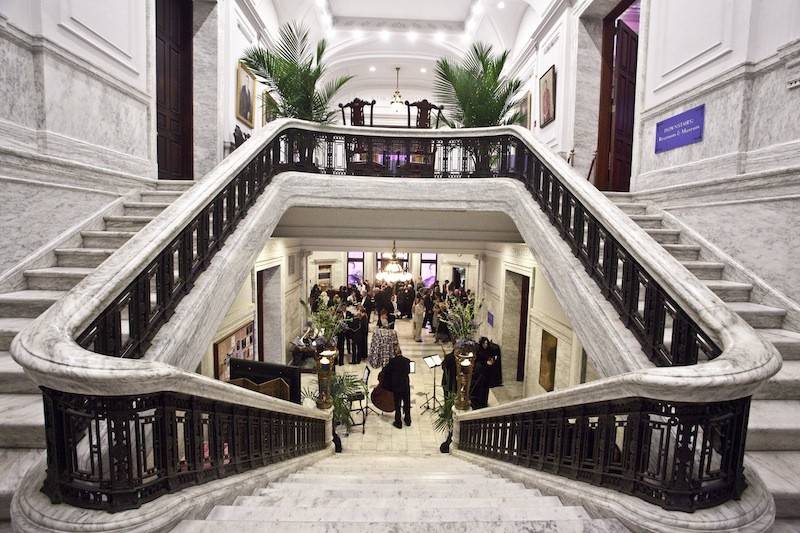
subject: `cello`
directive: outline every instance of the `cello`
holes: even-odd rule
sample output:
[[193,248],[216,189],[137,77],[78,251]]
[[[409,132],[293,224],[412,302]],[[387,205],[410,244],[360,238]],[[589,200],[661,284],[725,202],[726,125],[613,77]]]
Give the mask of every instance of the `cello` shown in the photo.
[[373,390],[370,396],[371,403],[383,412],[390,413],[395,411],[394,398],[394,394],[385,387],[385,374],[383,368],[378,375],[378,383]]

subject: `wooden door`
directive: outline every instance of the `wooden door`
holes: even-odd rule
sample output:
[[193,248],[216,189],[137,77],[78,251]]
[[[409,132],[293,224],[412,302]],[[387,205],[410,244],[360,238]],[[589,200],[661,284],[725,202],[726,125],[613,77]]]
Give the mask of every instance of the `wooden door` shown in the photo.
[[629,191],[630,183],[634,121],[638,40],[638,34],[619,19],[616,26],[615,50],[613,69],[612,123],[610,165],[610,191]]
[[526,350],[527,344],[527,330],[529,311],[529,301],[530,279],[528,276],[521,276],[522,280],[519,325],[518,355],[516,381],[524,381],[525,372]]
[[192,51],[191,46],[192,30],[192,0],[156,0],[156,46],[157,152],[158,174],[159,179],[192,179]]

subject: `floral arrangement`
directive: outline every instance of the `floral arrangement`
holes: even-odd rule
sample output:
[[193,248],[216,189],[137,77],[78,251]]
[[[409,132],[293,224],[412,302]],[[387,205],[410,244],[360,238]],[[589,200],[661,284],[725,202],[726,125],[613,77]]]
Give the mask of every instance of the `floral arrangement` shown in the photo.
[[455,297],[451,297],[447,302],[447,307],[443,312],[440,320],[447,324],[450,334],[454,339],[463,341],[474,340],[481,323],[478,319],[479,312],[483,302],[476,303],[470,300],[466,302],[462,302]]
[[317,310],[312,312],[310,306],[304,300],[299,300],[309,312],[311,325],[315,331],[315,336],[323,339],[329,345],[335,341],[336,336],[348,326],[348,320],[343,317],[337,310],[337,306],[328,306],[318,300]]

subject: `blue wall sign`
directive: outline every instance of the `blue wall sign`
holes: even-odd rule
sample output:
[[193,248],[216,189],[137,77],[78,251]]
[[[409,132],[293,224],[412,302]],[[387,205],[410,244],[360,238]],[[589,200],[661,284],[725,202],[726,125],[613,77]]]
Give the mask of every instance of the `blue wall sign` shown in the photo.
[[494,316],[492,312],[487,311],[487,322],[490,327],[493,327],[494,323]]
[[655,153],[660,153],[684,146],[702,141],[704,128],[704,117],[705,105],[703,104],[657,123],[656,128]]

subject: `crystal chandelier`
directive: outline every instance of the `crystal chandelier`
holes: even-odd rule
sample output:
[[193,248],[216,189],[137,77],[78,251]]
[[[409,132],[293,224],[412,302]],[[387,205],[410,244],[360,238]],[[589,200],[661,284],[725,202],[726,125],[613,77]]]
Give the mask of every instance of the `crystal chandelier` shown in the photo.
[[396,242],[393,240],[392,256],[388,263],[381,270],[376,276],[377,280],[390,284],[394,284],[398,282],[406,282],[412,280],[412,275],[404,270],[396,256]]
[[398,114],[402,112],[402,111],[405,106],[402,96],[399,90],[399,73],[400,67],[395,67],[396,71],[396,88],[393,94],[392,99],[390,103],[390,108],[393,112]]

